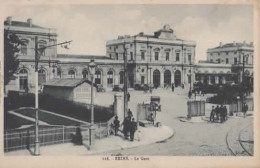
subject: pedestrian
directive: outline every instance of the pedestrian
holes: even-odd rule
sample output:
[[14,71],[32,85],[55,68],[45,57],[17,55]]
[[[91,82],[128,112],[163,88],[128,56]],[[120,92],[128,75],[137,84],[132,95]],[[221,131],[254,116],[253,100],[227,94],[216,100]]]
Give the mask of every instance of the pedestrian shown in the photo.
[[125,139],[128,139],[128,134],[130,130],[131,120],[132,114],[130,110],[131,109],[129,109],[127,117],[126,116],[123,122],[123,132]]
[[227,119],[227,107],[225,105],[223,109],[224,113],[224,121],[228,120]]
[[215,118],[214,120],[215,116],[215,109],[213,105],[212,108],[210,115],[210,122],[213,121],[214,123]]
[[153,113],[150,113],[149,117],[148,115],[148,121],[151,121],[153,124],[154,126],[154,120]]
[[245,102],[242,107],[242,111],[245,119],[246,115],[246,114],[248,110],[248,106]]
[[134,140],[134,136],[135,132],[137,129],[137,123],[136,123],[134,118],[133,117],[130,125],[130,141],[133,141]]
[[130,100],[130,93],[128,91],[127,96],[128,103]]
[[189,100],[191,98],[192,94],[191,89],[188,93]]
[[118,131],[120,125],[120,121],[118,120],[118,116],[115,116],[114,123],[115,136],[119,135],[118,134],[117,135]]
[[224,108],[222,103],[219,110],[220,118],[221,123],[223,123],[224,119]]
[[217,105],[217,107],[215,109],[216,116],[216,120],[219,121],[219,117],[220,111],[219,105]]
[[172,92],[174,92],[174,83],[172,83]]

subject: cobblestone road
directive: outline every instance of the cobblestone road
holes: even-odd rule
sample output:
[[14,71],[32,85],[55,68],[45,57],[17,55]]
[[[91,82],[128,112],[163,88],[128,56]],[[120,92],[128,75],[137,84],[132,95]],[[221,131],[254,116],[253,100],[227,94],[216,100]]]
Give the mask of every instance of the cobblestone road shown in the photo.
[[[161,96],[162,112],[159,112],[157,116],[158,121],[160,121],[165,125],[169,126],[175,130],[176,132],[175,136],[165,142],[140,147],[132,149],[120,150],[103,153],[105,154],[142,155],[155,155],[186,156],[198,155],[201,156],[221,156],[232,155],[231,150],[238,154],[242,152],[242,148],[238,141],[239,135],[243,142],[245,148],[252,152],[253,144],[253,128],[248,125],[253,124],[253,117],[242,118],[240,117],[232,117],[224,123],[210,123],[206,122],[202,123],[195,123],[181,122],[179,118],[186,117],[187,113],[187,94],[181,94],[181,91],[177,90],[178,94],[173,93],[169,90],[162,90],[158,91],[154,91],[153,95]],[[152,94],[145,94],[139,91],[130,91],[131,97],[130,108],[135,111],[137,103],[139,103],[149,99]],[[108,104],[113,102],[113,92],[109,92],[98,98],[98,101],[102,101],[99,99],[110,100],[104,102]]]

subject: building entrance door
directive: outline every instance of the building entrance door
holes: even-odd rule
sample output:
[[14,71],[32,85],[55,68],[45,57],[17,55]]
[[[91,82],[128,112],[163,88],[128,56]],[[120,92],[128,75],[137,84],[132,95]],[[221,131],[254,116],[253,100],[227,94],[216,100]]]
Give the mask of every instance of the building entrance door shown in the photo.
[[155,88],[159,87],[160,85],[160,71],[159,70],[155,70],[153,73],[153,83]]
[[175,85],[176,87],[181,86],[181,72],[178,70],[176,70],[174,75]]
[[171,86],[171,72],[168,70],[167,69],[164,73],[164,86]]

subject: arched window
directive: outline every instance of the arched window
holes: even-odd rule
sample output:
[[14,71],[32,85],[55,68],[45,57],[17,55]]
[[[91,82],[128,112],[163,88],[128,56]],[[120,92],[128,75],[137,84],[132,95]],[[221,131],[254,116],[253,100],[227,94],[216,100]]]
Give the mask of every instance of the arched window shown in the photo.
[[47,42],[43,40],[41,40],[37,43],[39,44],[38,48],[40,49],[41,55],[41,56],[45,56],[46,52],[45,54],[45,47],[47,44]]
[[75,78],[76,76],[76,74],[74,70],[72,69],[70,70],[69,70],[68,74],[70,78]]
[[21,69],[19,72],[19,89],[22,90],[26,90],[24,89],[28,88],[28,73],[26,69]]
[[27,50],[28,40],[22,40],[21,47],[21,54],[23,55],[27,55]]
[[38,84],[40,85],[46,82],[46,73],[44,69],[40,69],[38,72]]
[[107,83],[108,87],[112,87],[113,85],[113,71],[108,71],[107,74]]
[[95,74],[95,84],[101,84],[101,74],[100,70],[97,70]]
[[119,74],[120,78],[119,84],[124,84],[124,72],[122,71],[121,70]]
[[84,69],[82,72],[83,78],[88,78],[88,73],[87,69]]

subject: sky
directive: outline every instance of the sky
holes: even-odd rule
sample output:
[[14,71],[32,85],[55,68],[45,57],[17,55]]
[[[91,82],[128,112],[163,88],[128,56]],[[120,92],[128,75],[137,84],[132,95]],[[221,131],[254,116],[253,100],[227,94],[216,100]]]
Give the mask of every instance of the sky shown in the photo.
[[249,43],[253,41],[253,13],[252,6],[242,5],[178,5],[174,4],[170,5],[156,5],[57,5],[46,5],[16,6],[12,6],[5,11],[6,17],[11,15],[13,20],[24,21],[31,17],[33,23],[40,26],[57,29],[58,37],[58,42],[62,42],[72,40],[68,50],[58,47],[58,54],[74,54],[97,55],[105,55],[106,49],[106,41],[114,39],[121,35],[135,35],[141,32],[152,35],[156,31],[162,28],[164,24],[169,24],[174,30],[177,37],[181,39],[195,41],[197,45],[196,48],[196,61],[206,59],[206,52],[208,48],[212,48],[218,46],[220,42],[224,43],[241,42],[245,41]]

